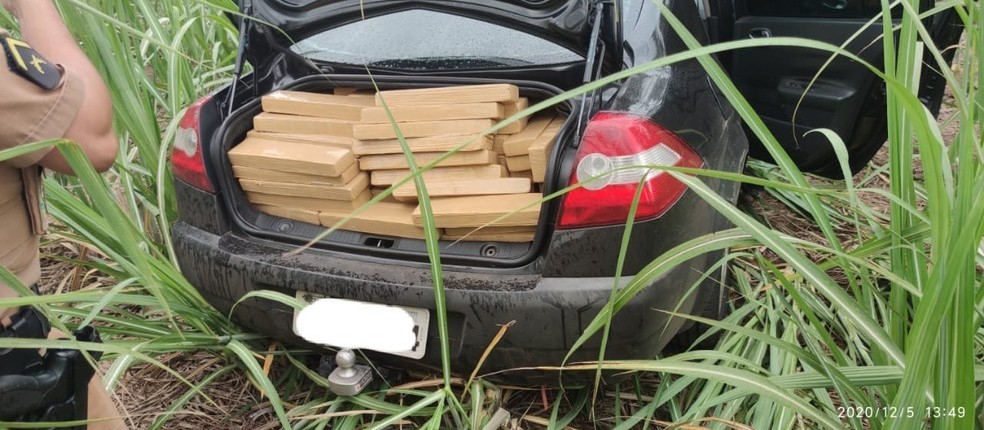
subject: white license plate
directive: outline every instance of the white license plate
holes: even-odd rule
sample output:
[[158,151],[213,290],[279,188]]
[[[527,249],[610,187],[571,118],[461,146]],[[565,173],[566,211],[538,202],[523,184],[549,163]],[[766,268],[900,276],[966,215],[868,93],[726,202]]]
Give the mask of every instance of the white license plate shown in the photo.
[[[413,359],[421,359],[425,354],[429,323],[429,311],[425,309],[400,306],[391,306],[405,311],[410,316],[413,321],[413,332],[416,337],[414,346],[410,350],[396,352],[388,351],[382,351],[386,353],[401,356]],[[311,303],[317,300],[329,298],[327,296],[306,292],[299,291],[295,294],[297,298],[307,303]],[[362,322],[354,322],[341,327],[334,327],[339,330],[359,331],[362,324],[372,324],[373,319],[371,315],[365,315],[366,320]],[[297,327],[297,318],[300,311],[295,311],[294,316],[294,332],[299,335]],[[353,307],[368,304],[367,302],[362,302],[347,300],[341,301],[352,303]],[[374,349],[369,346],[362,349]],[[337,347],[339,345],[328,345]]]

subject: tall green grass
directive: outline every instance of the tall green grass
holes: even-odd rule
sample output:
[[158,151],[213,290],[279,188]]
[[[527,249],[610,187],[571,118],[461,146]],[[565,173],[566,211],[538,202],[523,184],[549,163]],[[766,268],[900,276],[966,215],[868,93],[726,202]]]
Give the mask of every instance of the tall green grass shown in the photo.
[[[761,428],[791,428],[803,425],[837,428],[923,428],[958,429],[979,427],[981,380],[981,311],[980,246],[984,212],[982,189],[979,76],[981,4],[972,2],[941,3],[931,14],[954,9],[968,30],[962,76],[954,75],[940,51],[949,47],[935,47],[919,13],[919,2],[894,2],[905,10],[900,25],[886,15],[882,21],[887,65],[883,75],[888,94],[889,148],[892,207],[889,222],[871,216],[878,210],[865,207],[851,179],[838,184],[834,194],[806,182],[717,64],[705,57],[700,61],[778,163],[780,174],[771,176],[772,188],[784,181],[802,190],[776,190],[790,201],[802,202],[802,210],[819,226],[827,245],[782,236],[725,203],[698,180],[677,175],[736,224],[738,228],[780,258],[764,259],[760,249],[746,250],[747,267],[733,265],[746,303],[724,322],[703,321],[727,332],[714,352],[684,354],[655,362],[605,363],[611,369],[646,369],[682,375],[694,397],[689,410],[680,408],[676,420],[695,420],[705,416],[725,417]],[[917,99],[923,60],[930,62],[945,76],[955,101],[960,128],[952,142],[944,142],[937,123]],[[850,239],[861,238],[860,245],[850,246],[834,233],[833,226],[856,230]],[[826,272],[835,267],[845,271],[849,285],[838,285]],[[838,48],[799,40],[793,44],[847,55]],[[795,377],[814,380],[791,391],[780,384]],[[697,43],[675,19],[666,16],[693,49]],[[843,416],[842,407],[868,408],[863,418]],[[912,173],[916,159],[925,172],[919,181]],[[823,132],[844,153],[841,137]],[[849,218],[831,216],[839,208],[852,213]],[[807,258],[806,251],[825,255],[820,261]]]
[[[734,229],[690,241],[658,258],[614,293],[609,306],[588,325],[582,340],[605,329],[619,309],[653,279],[694,256],[730,248],[726,261],[732,273],[732,314],[721,322],[692,317],[722,334],[713,350],[688,352],[652,360],[567,365],[563,371],[595,372],[601,368],[637,374],[620,386],[566,391],[545,417],[549,429],[587,420],[600,428],[658,428],[670,423],[726,428],[735,422],[759,429],[838,428],[979,428],[984,392],[984,294],[981,279],[984,212],[981,134],[984,102],[980,61],[984,53],[984,4],[967,0],[942,2],[924,15],[954,11],[968,31],[955,74],[940,53],[953,47],[935,46],[924,30],[918,0],[882,3],[905,9],[899,23],[886,16],[869,24],[884,28],[886,92],[889,123],[889,163],[872,174],[838,182],[811,181],[797,169],[711,56],[724,50],[773,45],[798,46],[851,56],[838,47],[800,39],[749,40],[702,48],[665,9],[664,15],[692,50],[617,74],[533,106],[530,111],[543,109],[629,75],[679,61],[698,60],[777,161],[775,165],[752,161],[748,169],[754,176],[720,172],[669,170],[736,225]],[[50,209],[65,236],[100,251],[88,264],[116,278],[118,284],[64,295],[0,301],[0,307],[33,304],[69,325],[95,320],[112,339],[105,345],[69,345],[105,353],[112,362],[106,380],[112,387],[132,366],[166,352],[205,350],[224,356],[268,395],[283,429],[380,429],[403,423],[410,428],[483,428],[504,418],[500,406],[522,413],[530,404],[503,404],[504,390],[480,378],[463,392],[445,367],[438,390],[407,387],[340,398],[317,391],[300,404],[287,406],[255,358],[267,348],[257,336],[245,333],[209,307],[177,271],[167,233],[176,211],[167,159],[178,119],[189,103],[229,82],[238,35],[222,14],[237,9],[232,1],[60,0],[66,20],[109,83],[116,108],[116,125],[123,151],[110,173],[100,177],[88,169],[78,178],[55,177],[46,181]],[[792,205],[819,228],[824,244],[779,233],[724,201],[697,178],[715,177],[755,184]],[[944,143],[938,126],[916,98],[923,61],[944,73],[955,107],[956,138]],[[305,363],[302,352],[280,348],[274,355],[291,363],[290,373],[316,387],[328,383]],[[192,397],[200,396],[203,382],[189,387],[153,424],[164,427]],[[963,408],[963,417],[926,417],[926,407]],[[842,416],[842,407],[867,407],[878,416],[868,418]],[[876,194],[892,202],[887,215],[864,198]],[[56,346],[52,342],[0,341],[0,347]],[[869,184],[874,174],[890,177],[890,190],[872,189]],[[428,240],[436,281],[440,282],[439,251]],[[78,151],[65,142],[56,145],[79,164]],[[842,138],[820,130],[842,152]],[[293,302],[268,292],[251,296]],[[924,168],[921,178],[912,174],[916,161]],[[844,273],[846,281],[838,282],[831,272]],[[2,16],[0,26],[13,27]]]
[[[697,419],[704,415],[736,417],[756,428],[788,428],[807,423],[824,427],[877,428],[973,428],[981,425],[978,414],[981,388],[981,290],[979,246],[982,232],[980,104],[979,78],[981,4],[972,2],[941,4],[932,14],[954,8],[968,30],[962,76],[956,76],[942,59],[941,47],[934,46],[919,14],[918,2],[900,1],[905,13],[899,27],[887,17],[883,20],[887,67],[883,76],[888,92],[889,142],[892,209],[890,221],[873,233],[861,231],[867,226],[884,224],[884,220],[868,218],[877,210],[865,206],[851,180],[843,182],[835,195],[806,183],[717,65],[706,58],[700,60],[778,162],[781,176],[770,179],[808,189],[796,192],[782,190],[789,200],[803,202],[802,210],[819,226],[830,245],[813,244],[778,235],[723,202],[698,181],[680,177],[743,230],[782,259],[770,262],[755,249],[748,268],[735,267],[739,282],[766,287],[765,294],[745,289],[742,297],[750,301],[722,324],[704,321],[728,331],[714,353],[672,357],[656,362],[606,364],[614,368],[649,368],[704,380],[690,411],[680,414],[678,419]],[[944,142],[937,124],[917,99],[922,61],[929,61],[943,74],[954,97],[961,127],[952,142]],[[839,220],[840,227],[853,227],[862,243],[852,249],[833,233],[835,205],[853,212],[855,219]],[[816,383],[799,386],[801,403],[775,383],[784,376],[813,377]],[[838,407],[869,407],[876,417],[842,417]],[[824,272],[834,266],[845,271],[851,288],[845,290]],[[924,175],[918,182],[912,172],[915,159],[923,165]],[[820,262],[809,261],[804,254],[805,250],[826,255]],[[796,45],[839,51],[813,42],[799,41]],[[826,134],[834,145],[844,146],[838,135]],[[869,372],[867,378],[851,377],[857,372]],[[673,24],[678,33],[687,32],[678,22]]]

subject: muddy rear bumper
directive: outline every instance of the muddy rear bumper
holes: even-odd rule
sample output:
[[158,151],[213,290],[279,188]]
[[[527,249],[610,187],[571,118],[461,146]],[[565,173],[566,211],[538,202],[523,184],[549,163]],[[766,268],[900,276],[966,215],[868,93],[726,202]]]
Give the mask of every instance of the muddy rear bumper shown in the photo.
[[[293,295],[298,290],[329,296],[376,303],[434,309],[433,291],[427,265],[408,265],[320,250],[309,250],[296,255],[284,255],[291,249],[281,244],[230,233],[217,235],[178,221],[173,228],[172,235],[182,271],[210,302],[222,312],[228,312],[234,303],[247,293],[256,290],[273,290]],[[446,293],[453,365],[458,372],[470,372],[502,324],[516,321],[483,366],[483,371],[494,371],[518,367],[558,365],[581,333],[608,300],[613,286],[613,278],[554,278],[445,266],[445,277],[453,285],[485,285],[483,290],[448,289]],[[685,264],[656,281],[637,296],[619,313],[613,324],[606,358],[611,359],[653,358],[677,331],[682,321],[670,318],[661,309],[689,312],[692,300],[682,300],[694,274],[694,267]],[[241,325],[278,339],[305,345],[292,331],[293,310],[279,303],[260,299],[251,299],[237,306],[234,318]],[[441,351],[433,316],[426,356],[420,362],[384,355],[375,356],[385,363],[439,368]],[[599,340],[597,336],[573,356],[575,361],[597,359]],[[487,285],[491,282],[508,283],[513,285]]]

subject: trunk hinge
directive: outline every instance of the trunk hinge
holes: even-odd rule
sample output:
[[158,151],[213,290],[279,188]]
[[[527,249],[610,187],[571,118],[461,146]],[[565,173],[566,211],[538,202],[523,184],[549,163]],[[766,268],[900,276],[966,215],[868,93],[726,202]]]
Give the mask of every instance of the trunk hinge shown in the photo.
[[[245,58],[246,48],[250,39],[249,25],[252,18],[252,0],[242,0],[242,14],[239,27],[240,37],[235,63],[233,80],[230,89],[229,95],[227,99],[228,115],[231,115],[233,111],[235,98],[242,75],[245,63]],[[255,81],[253,87],[256,88]]]
[[[606,53],[606,46],[603,42],[601,34],[605,6],[606,2],[614,6],[614,2],[596,1],[592,12],[593,17],[591,37],[586,59],[583,84],[587,84],[599,78],[603,67]],[[597,97],[597,90],[581,95],[580,109],[577,120],[576,136],[573,142],[575,147],[579,146],[583,131],[589,118],[596,111]]]

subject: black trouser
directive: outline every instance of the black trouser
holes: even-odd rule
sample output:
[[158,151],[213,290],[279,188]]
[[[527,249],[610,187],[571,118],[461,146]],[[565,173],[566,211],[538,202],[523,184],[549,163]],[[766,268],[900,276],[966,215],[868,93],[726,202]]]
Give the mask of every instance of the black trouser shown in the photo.
[[[46,422],[79,421],[87,419],[88,393],[88,384],[94,374],[94,370],[79,350],[49,349],[44,356],[34,349],[13,348],[0,350],[0,421],[15,422]],[[50,331],[49,323],[35,308],[26,307],[9,319],[9,324],[0,326],[0,338],[46,339]],[[93,327],[85,327],[73,332],[74,337],[81,342],[101,342],[99,335]],[[70,427],[70,429],[84,430],[86,425]],[[100,353],[91,353],[94,359],[99,359]]]

